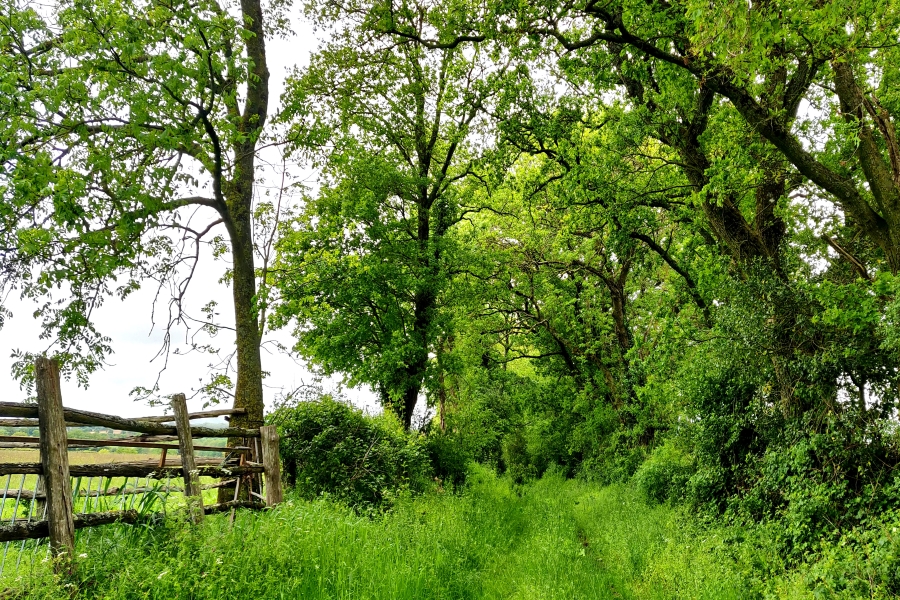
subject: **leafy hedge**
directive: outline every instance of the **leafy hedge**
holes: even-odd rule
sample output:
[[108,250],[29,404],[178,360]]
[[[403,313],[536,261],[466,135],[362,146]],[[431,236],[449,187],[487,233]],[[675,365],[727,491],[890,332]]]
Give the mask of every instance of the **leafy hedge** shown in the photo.
[[359,510],[374,509],[390,503],[391,498],[401,491],[421,492],[432,480],[432,470],[424,438],[417,434],[404,432],[396,418],[387,412],[374,418],[349,405],[325,395],[314,401],[306,401],[278,408],[267,417],[267,422],[278,426],[281,442],[281,453],[286,481],[305,497],[312,498],[326,494]]

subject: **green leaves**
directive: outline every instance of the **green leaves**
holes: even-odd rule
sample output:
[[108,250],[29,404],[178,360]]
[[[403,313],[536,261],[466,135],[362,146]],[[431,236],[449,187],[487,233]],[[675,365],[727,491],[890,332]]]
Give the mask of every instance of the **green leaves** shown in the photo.
[[311,58],[309,66],[288,81],[283,118],[291,128],[291,144],[296,154],[309,158],[321,171],[321,188],[279,247],[279,285],[284,301],[278,310],[280,324],[297,318],[297,349],[331,373],[345,371],[353,383],[368,383],[380,391],[384,403],[394,405],[407,426],[419,391],[431,366],[429,356],[445,325],[442,317],[453,272],[460,264],[453,232],[459,221],[462,182],[479,169],[486,153],[477,136],[486,132],[485,111],[500,87],[506,68],[494,65],[483,44],[469,39],[456,20],[445,21],[444,4],[427,2],[417,11],[404,4],[388,14],[380,1],[349,6],[325,3],[320,12],[334,28],[332,38]]
[[[108,340],[93,329],[92,314],[111,295],[126,296],[148,280],[175,282],[178,306],[193,270],[182,266],[196,261],[194,253],[212,227],[224,223],[240,245],[252,248],[250,219],[255,147],[266,114],[264,82],[265,60],[261,45],[251,47],[247,41],[262,33],[261,14],[248,21],[230,6],[211,0],[185,4],[123,0],[66,0],[49,10],[23,0],[10,3],[0,18],[0,274],[0,297],[12,289],[32,299],[55,298],[42,304],[38,312],[50,341],[83,383],[109,352]],[[235,306],[238,324],[252,321],[243,317],[253,310],[250,291]],[[205,229],[189,211],[205,206],[216,212]],[[239,259],[241,273],[255,277],[251,256]],[[258,334],[249,333],[250,347],[258,356]],[[252,1],[241,8],[254,9]]]

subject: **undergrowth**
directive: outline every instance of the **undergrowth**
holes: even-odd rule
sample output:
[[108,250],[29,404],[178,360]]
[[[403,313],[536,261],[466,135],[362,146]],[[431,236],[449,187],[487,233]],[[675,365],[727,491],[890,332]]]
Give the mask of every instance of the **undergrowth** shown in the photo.
[[605,486],[564,478],[552,470],[539,481],[520,486],[477,466],[460,493],[435,492],[398,498],[388,513],[363,515],[327,497],[308,502],[294,495],[277,508],[261,512],[240,512],[232,527],[226,515],[209,515],[199,527],[176,521],[152,527],[109,526],[79,533],[75,571],[66,576],[53,576],[49,563],[37,561],[12,584],[14,597],[41,600],[80,598],[216,599],[226,597],[330,599],[480,598],[493,599],[741,599],[771,597],[808,597],[803,576],[785,573],[774,544],[761,528],[754,533],[706,526],[666,504],[650,505],[630,486]]

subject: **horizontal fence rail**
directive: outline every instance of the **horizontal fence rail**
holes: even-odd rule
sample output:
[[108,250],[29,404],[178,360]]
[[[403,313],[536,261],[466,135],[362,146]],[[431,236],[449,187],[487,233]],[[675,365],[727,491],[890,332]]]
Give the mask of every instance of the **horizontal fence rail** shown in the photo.
[[[91,425],[155,435],[178,435],[176,427],[155,422],[131,419],[76,409],[64,408],[63,412],[66,426],[79,427],[86,425]],[[228,437],[233,438],[252,438],[261,436],[258,428],[228,428],[191,427],[191,436],[195,438],[203,437],[210,438]],[[9,402],[0,402],[0,417],[22,418],[23,420],[34,419],[38,414],[38,407],[34,405]],[[32,424],[27,426],[36,427],[38,424]]]
[[[39,435],[0,435],[0,448],[38,449],[41,462],[0,462],[0,545],[5,543],[0,560],[0,576],[13,562],[7,558],[12,547],[16,568],[29,552],[33,558],[48,553],[55,558],[54,568],[65,569],[75,550],[75,531],[113,523],[131,524],[165,518],[168,510],[185,508],[191,521],[199,522],[204,515],[230,511],[233,522],[236,509],[257,509],[281,503],[282,494],[278,435],[274,427],[247,428],[190,426],[190,420],[244,414],[244,409],[226,409],[188,413],[184,394],[173,395],[171,405],[174,414],[131,419],[63,407],[57,363],[41,357],[35,363],[38,405],[0,401],[0,427],[38,428]],[[76,464],[69,463],[69,449],[108,448],[159,450],[159,457],[141,461]],[[94,440],[67,437],[66,428],[96,426],[140,434],[136,436]],[[229,438],[241,445],[226,446],[194,445],[193,438]],[[220,501],[226,493],[230,500],[203,505],[203,490],[217,490]],[[195,452],[218,453],[224,457],[195,456]],[[167,458],[170,451],[179,453],[176,460]]]
[[[222,416],[242,415],[247,413],[245,409],[220,409],[217,410],[188,413],[189,420]],[[10,418],[1,413],[0,416],[0,427],[38,427],[39,423],[37,418]],[[129,420],[149,423],[165,423],[174,421],[174,416],[168,415],[161,415],[159,416],[150,416],[134,418]],[[19,413],[21,406],[30,406],[17,403],[6,403],[0,402],[0,405],[6,405],[16,407],[11,411],[6,411],[7,415],[11,412]],[[67,427],[82,427],[86,424],[67,421]],[[117,419],[118,417],[103,415],[110,419]],[[0,409],[0,413],[4,412],[4,409]]]
[[[241,415],[246,414],[246,409],[219,409],[209,411],[197,412],[188,414],[188,418],[191,420],[203,418],[209,418],[221,416],[227,417],[235,415]],[[140,417],[134,420],[145,422],[163,423],[175,421],[175,415],[165,415],[159,416]]]
[[[81,448],[100,447],[126,447],[156,449],[179,449],[178,445],[159,442],[137,441],[113,439],[109,440],[101,440],[73,439],[69,438],[66,442],[69,447]],[[26,436],[10,436],[0,435],[0,448],[4,442],[21,444],[16,447],[24,447],[26,443],[35,448],[39,447],[40,437]],[[193,450],[231,453],[233,452],[250,454],[250,447],[231,448],[220,446],[199,446],[195,445]]]
[[[69,467],[69,474],[74,477],[150,477],[156,479],[171,477],[183,477],[184,473],[182,466],[168,466],[161,468],[157,465],[146,462],[73,465]],[[232,467],[222,467],[207,464],[197,466],[196,471],[200,477],[229,477],[235,475],[260,474],[265,472],[264,465],[254,464],[237,465]],[[12,474],[24,474],[43,475],[44,471],[41,463],[0,463],[0,476]]]

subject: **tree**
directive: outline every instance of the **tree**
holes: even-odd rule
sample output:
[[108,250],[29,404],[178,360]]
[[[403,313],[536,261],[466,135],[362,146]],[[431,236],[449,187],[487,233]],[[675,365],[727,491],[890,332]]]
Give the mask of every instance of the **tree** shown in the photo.
[[[833,199],[858,230],[880,248],[890,271],[900,271],[900,152],[894,127],[898,112],[896,82],[898,77],[896,32],[900,16],[891,2],[877,1],[866,3],[834,2],[818,5],[802,2],[759,2],[751,6],[733,1],[716,7],[716,11],[694,10],[689,3],[652,2],[641,5],[588,1],[572,3],[547,2],[532,4],[518,14],[520,31],[550,38],[572,53],[587,48],[601,48],[611,60],[636,63],[669,77],[680,71],[697,80],[697,91],[692,95],[701,104],[710,93],[727,98],[745,123],[768,142],[801,175],[817,187],[820,195]],[[816,124],[797,116],[803,100],[823,108],[832,118]],[[628,87],[627,73],[621,81]]]
[[[676,218],[689,220],[730,258],[732,274],[761,296],[751,301],[770,310],[766,330],[771,336],[766,354],[770,358],[783,411],[797,415],[810,406],[792,392],[820,376],[807,372],[798,356],[813,356],[818,350],[803,331],[817,304],[793,290],[790,270],[797,268],[796,257],[785,243],[798,202],[820,195],[769,138],[745,118],[736,103],[725,101],[708,80],[679,65],[668,62],[614,33],[611,23],[602,31],[585,32],[583,26],[605,18],[607,10],[628,15],[636,23],[625,30],[677,41],[671,47],[682,53],[681,42],[689,39],[690,23],[703,23],[706,12],[701,10],[682,20],[677,6],[651,17],[637,8],[608,5],[547,3],[530,5],[519,13],[518,30],[531,34],[537,49],[531,51],[544,61],[547,52],[558,53],[552,64],[561,79],[571,85],[570,97],[585,97],[615,113],[614,124],[623,133],[625,154],[650,167],[676,166],[681,172],[681,182],[673,181],[674,187],[659,191],[654,201],[658,207],[698,206],[700,215],[683,210]],[[803,135],[818,126],[798,115],[801,101],[814,95],[815,74],[804,68],[794,73],[789,86],[787,70],[774,68],[763,60],[776,60],[783,48],[759,47],[759,64],[764,66],[747,84],[758,97],[756,101],[768,113],[767,122]],[[868,279],[864,263],[869,253],[857,256],[859,244],[835,235],[830,226],[810,250],[822,256],[831,246]],[[655,251],[652,236],[633,231]],[[734,47],[723,55],[732,56]]]
[[463,18],[475,20],[478,14],[464,12],[467,7],[434,2],[404,3],[361,2],[352,4],[330,3],[308,9],[319,21],[332,24],[332,39],[312,58],[310,66],[289,82],[285,118],[292,123],[291,141],[298,152],[305,152],[322,171],[321,187],[280,247],[278,286],[285,300],[279,309],[280,323],[296,317],[297,349],[329,372],[347,372],[352,382],[370,384],[377,390],[384,405],[393,408],[408,429],[441,330],[442,298],[455,268],[451,229],[462,217],[459,183],[474,173],[483,145],[479,138],[483,114],[505,71],[488,45],[470,39]]
[[[238,6],[206,0],[190,3],[70,0],[55,6],[53,12],[27,2],[11,4],[0,18],[0,153],[0,285],[36,300],[47,299],[39,310],[48,336],[55,332],[68,369],[86,377],[110,353],[109,340],[93,327],[91,313],[109,295],[126,296],[149,278],[165,280],[175,276],[181,263],[189,266],[188,278],[175,286],[176,319],[180,317],[180,300],[196,264],[199,245],[220,225],[227,235],[212,240],[233,258],[230,274],[235,319],[236,375],[234,406],[248,411],[232,421],[235,426],[259,426],[263,415],[262,374],[259,348],[261,326],[254,259],[253,210],[257,147],[267,119],[269,98],[265,18],[260,0],[242,0]],[[193,225],[195,214],[208,218],[204,226]]]

